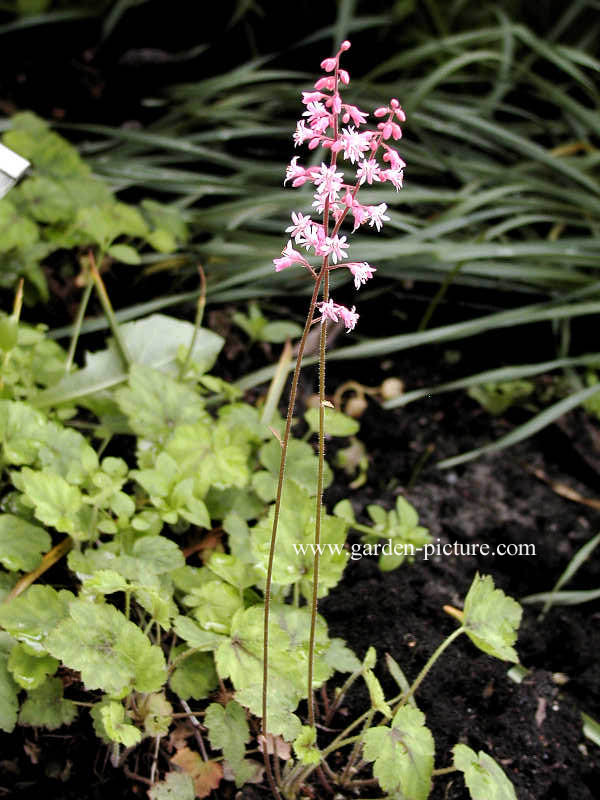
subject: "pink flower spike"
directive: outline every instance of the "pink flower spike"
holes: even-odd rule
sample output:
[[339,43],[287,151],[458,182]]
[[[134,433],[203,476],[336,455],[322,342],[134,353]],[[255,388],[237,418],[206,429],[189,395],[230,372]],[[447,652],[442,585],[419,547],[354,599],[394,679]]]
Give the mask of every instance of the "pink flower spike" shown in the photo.
[[346,264],[354,278],[354,283],[357,290],[371,278],[376,269],[371,267],[367,262],[363,262],[359,263],[350,263]]
[[341,69],[337,71],[340,79],[343,84],[348,85],[350,81],[349,73],[345,70]]
[[389,108],[387,107],[379,107],[373,112],[375,117],[380,118],[386,116],[389,112]]
[[335,69],[337,62],[337,58],[327,58],[322,61],[320,65],[323,70],[327,72],[331,72]]

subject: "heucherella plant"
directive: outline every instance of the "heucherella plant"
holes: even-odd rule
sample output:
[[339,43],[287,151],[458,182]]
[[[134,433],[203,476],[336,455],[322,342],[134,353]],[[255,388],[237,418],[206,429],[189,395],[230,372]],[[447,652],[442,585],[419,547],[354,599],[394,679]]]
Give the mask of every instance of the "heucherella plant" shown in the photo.
[[[351,81],[348,72],[340,67],[340,56],[350,48],[350,42],[344,40],[335,56],[322,61],[321,67],[326,74],[317,80],[312,91],[303,92],[302,101],[306,108],[297,124],[293,137],[295,147],[307,143],[309,150],[322,149],[328,159],[317,166],[303,167],[295,155],[286,171],[285,185],[289,180],[294,188],[311,182],[315,188],[313,206],[317,220],[298,212],[292,212],[292,224],[286,230],[291,236],[279,258],[273,260],[277,272],[297,264],[306,270],[314,286],[292,380],[287,418],[282,444],[280,469],[265,590],[263,708],[263,733],[267,735],[267,721],[270,595],[276,539],[282,500],[284,473],[300,368],[309,330],[314,323],[321,323],[319,351],[319,461],[317,477],[315,524],[315,551],[312,608],[307,685],[310,723],[314,728],[313,683],[313,668],[317,610],[319,568],[319,547],[321,536],[325,426],[325,365],[327,322],[343,322],[348,332],[354,330],[359,318],[355,305],[349,308],[334,301],[329,292],[330,270],[344,268],[350,271],[357,289],[371,279],[376,269],[367,263],[347,260],[349,245],[346,235],[341,234],[342,225],[349,219],[353,219],[353,232],[366,223],[379,231],[387,218],[385,202],[375,206],[362,205],[358,197],[361,186],[389,181],[398,191],[402,186],[404,162],[389,140],[399,140],[402,134],[399,123],[405,120],[404,112],[396,99],[374,111],[374,118],[380,120],[374,128],[359,129],[367,122],[367,114],[354,105],[343,102],[339,91]],[[338,169],[338,159],[349,162],[349,175]],[[308,257],[295,248],[294,243],[319,261],[313,266]],[[383,167],[377,160],[382,151]]]
[[[314,190],[311,215],[292,211],[288,242],[273,263],[277,272],[295,266],[303,267],[314,285],[292,379],[286,422],[281,444],[280,464],[264,590],[262,712],[262,745],[267,779],[275,798],[295,799],[314,770],[330,795],[335,793],[332,783],[343,791],[377,782],[388,798],[424,800],[429,796],[432,776],[461,769],[474,800],[486,797],[514,799],[514,789],[502,771],[485,752],[478,755],[464,745],[456,745],[453,766],[434,771],[434,742],[423,715],[415,705],[414,694],[443,651],[464,631],[481,650],[504,660],[519,660],[513,648],[521,613],[519,605],[494,587],[491,578],[476,578],[465,603],[465,613],[450,608],[450,612],[463,624],[437,648],[411,686],[397,664],[388,656],[388,666],[402,692],[387,703],[382,688],[373,671],[376,657],[373,647],[341,689],[331,705],[326,702],[322,719],[326,727],[354,680],[362,676],[370,693],[372,707],[321,750],[318,746],[314,690],[322,684],[315,673],[315,653],[317,643],[320,547],[325,531],[323,504],[326,410],[331,407],[325,396],[327,324],[341,322],[350,333],[360,320],[354,304],[350,309],[330,297],[329,274],[334,269],[348,269],[357,290],[372,278],[377,269],[367,262],[350,261],[348,235],[342,235],[342,225],[351,223],[353,233],[366,224],[378,231],[387,220],[387,204],[365,205],[358,199],[361,186],[389,182],[397,191],[402,188],[405,163],[391,142],[400,140],[405,114],[396,98],[374,110],[375,127],[366,127],[368,115],[356,106],[342,101],[341,89],[350,83],[349,73],[340,66],[340,58],[351,46],[344,40],[335,56],[320,62],[325,75],[301,96],[305,109],[293,135],[295,147],[308,143],[308,150],[322,149],[326,158],[318,165],[303,166],[295,155],[287,168],[284,183],[296,188],[312,183]],[[311,597],[306,690],[308,722],[294,740],[295,763],[288,759],[282,774],[276,746],[272,746],[275,770],[271,764],[269,743],[277,726],[278,706],[276,673],[270,686],[271,648],[276,648],[277,628],[270,626],[272,584],[278,569],[275,563],[277,535],[293,503],[284,482],[300,370],[309,330],[320,322],[319,359],[318,454]],[[335,773],[327,763],[327,755],[349,745],[353,746],[342,773]],[[374,781],[357,781],[354,776],[369,762],[373,762]],[[374,726],[375,714],[383,715],[382,721]],[[360,725],[362,733],[350,735]],[[347,162],[342,171],[339,161]],[[270,719],[276,720],[272,732]]]

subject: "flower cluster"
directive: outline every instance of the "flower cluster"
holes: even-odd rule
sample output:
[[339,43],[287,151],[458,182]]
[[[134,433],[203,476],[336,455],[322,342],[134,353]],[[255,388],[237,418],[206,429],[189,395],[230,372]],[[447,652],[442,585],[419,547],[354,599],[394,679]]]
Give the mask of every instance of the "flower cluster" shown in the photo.
[[[348,247],[347,236],[340,235],[340,227],[348,215],[352,216],[354,233],[363,223],[380,230],[384,222],[389,220],[386,204],[364,205],[358,201],[359,189],[365,184],[389,182],[397,191],[402,188],[404,163],[397,150],[388,142],[400,140],[402,133],[400,123],[405,122],[405,114],[396,98],[373,111],[373,115],[378,121],[375,128],[361,129],[366,123],[368,115],[355,106],[342,101],[340,87],[349,83],[349,73],[339,67],[340,55],[350,47],[350,42],[344,41],[335,57],[326,59],[320,64],[326,75],[315,82],[313,91],[303,92],[302,101],[306,108],[297,124],[293,137],[295,147],[307,143],[310,150],[322,147],[329,152],[329,163],[306,167],[299,165],[299,156],[295,156],[287,168],[284,186],[289,180],[294,188],[309,182],[315,187],[313,207],[321,219],[315,220],[296,211],[291,214],[292,224],[286,230],[290,238],[280,257],[274,260],[276,272],[298,263],[309,271],[315,280],[320,280],[327,269],[346,268],[350,271],[357,289],[374,275],[375,269],[366,262],[346,261]],[[359,315],[327,298],[318,304],[321,320],[343,321],[348,331],[354,329]],[[350,180],[337,166],[338,156],[349,163],[354,173]],[[295,245],[322,259],[321,267],[316,269]]]

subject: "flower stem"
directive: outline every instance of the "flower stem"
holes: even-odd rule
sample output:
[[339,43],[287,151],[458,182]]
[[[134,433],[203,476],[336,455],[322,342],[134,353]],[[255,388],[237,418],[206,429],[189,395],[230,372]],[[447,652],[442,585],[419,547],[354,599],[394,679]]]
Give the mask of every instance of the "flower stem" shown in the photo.
[[422,669],[406,694],[402,694],[399,701],[394,709],[394,713],[408,701],[416,692],[420,685],[427,675],[435,663],[449,645],[465,631],[465,627],[460,627],[447,637],[438,647],[430,657]]
[[[320,546],[324,477],[325,432],[324,430],[325,396],[326,342],[327,326],[325,320],[321,325],[319,351],[319,427],[317,489],[316,502],[313,573],[313,586],[311,608],[311,621],[308,652],[307,687],[308,716],[310,726],[314,728],[315,722],[313,684],[314,666],[314,657],[318,599],[318,588],[320,557]],[[329,291],[329,277],[327,267],[327,256],[323,263],[324,278],[323,291],[323,300],[327,302]]]
[[265,767],[269,784],[272,791],[276,798],[280,798],[280,794],[275,784],[267,748],[268,725],[267,706],[268,686],[269,624],[272,577],[277,533],[281,507],[283,483],[285,472],[286,459],[302,361],[307,340],[313,320],[320,287],[326,273],[325,264],[317,277],[313,291],[303,333],[299,344],[297,357],[291,384],[285,428],[281,444],[281,455],[273,522],[266,577],[264,597],[263,661],[262,712],[262,731],[264,739],[264,755]]

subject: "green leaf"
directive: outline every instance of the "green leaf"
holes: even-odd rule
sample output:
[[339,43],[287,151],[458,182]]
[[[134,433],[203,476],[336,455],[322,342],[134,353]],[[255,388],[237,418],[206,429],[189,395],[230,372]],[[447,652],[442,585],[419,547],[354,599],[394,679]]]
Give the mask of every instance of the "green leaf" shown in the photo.
[[222,634],[229,633],[232,619],[235,613],[239,608],[243,608],[243,601],[239,590],[221,580],[215,580],[193,590],[191,597],[196,605],[194,615],[205,630]]
[[63,590],[58,592],[50,586],[34,584],[21,595],[0,606],[0,625],[16,639],[26,645],[30,652],[42,654],[46,651],[46,636],[67,616],[69,603],[74,597],[71,593]]
[[[318,458],[313,449],[307,442],[291,439],[288,446],[286,476],[288,480],[293,480],[312,496],[316,494],[316,481]],[[267,502],[275,498],[276,485],[279,472],[281,453],[281,446],[277,440],[273,439],[262,447],[259,453],[259,461],[268,471],[270,475],[270,480],[265,482],[263,491],[258,491],[258,487],[255,485],[258,495]],[[325,462],[324,469],[324,487],[329,486],[333,479],[333,475],[329,466]],[[264,474],[259,472],[255,477]]]
[[372,708],[381,713],[388,719],[391,719],[392,713],[390,707],[385,701],[384,693],[380,683],[371,669],[368,669],[363,672],[363,676],[368,688],[371,701]]
[[23,704],[19,716],[19,724],[36,727],[43,727],[52,730],[71,723],[77,715],[77,707],[75,703],[63,697],[63,685],[61,679],[50,677],[40,687],[28,691],[27,698]]
[[373,772],[384,792],[398,793],[406,800],[425,800],[429,797],[434,760],[434,741],[430,731],[425,726],[425,714],[410,706],[403,706],[395,715],[390,726],[372,728],[365,733],[364,740],[363,757],[368,761],[374,761]]
[[256,576],[253,570],[249,566],[236,556],[215,551],[206,564],[209,570],[219,577],[239,590],[242,590],[255,584],[256,580]]
[[162,536],[143,536],[135,541],[133,548],[133,556],[143,565],[147,564],[156,574],[168,573],[173,569],[179,568],[185,565],[185,559],[180,547],[173,541]]
[[51,548],[51,538],[43,529],[11,514],[0,514],[0,562],[8,571],[17,571],[22,570],[28,572],[36,568],[41,562],[42,554]]
[[132,430],[142,438],[158,442],[166,440],[177,426],[208,420],[202,399],[196,392],[154,369],[134,363],[131,369],[128,388],[117,389],[116,398],[119,406],[128,418]]
[[[369,515],[375,524],[371,529],[373,533],[363,536],[363,540],[367,545],[377,543],[377,539],[385,539],[389,541],[390,553],[381,552],[379,559],[379,566],[382,571],[390,571],[398,567],[406,558],[405,552],[417,551],[432,540],[427,529],[418,524],[418,514],[412,505],[402,496],[398,496],[396,503],[396,508],[387,512],[382,507],[370,504],[367,508]],[[395,552],[397,544],[401,552]]]
[[10,651],[13,645],[13,641],[8,634],[0,631],[0,730],[10,733],[16,725],[19,705],[18,698],[18,687],[15,683],[7,667],[7,663]]
[[114,259],[119,262],[131,265],[139,265],[142,261],[141,257],[136,249],[128,245],[122,244],[116,244],[108,248],[108,254]]
[[122,744],[126,747],[130,747],[134,746],[140,742],[142,738],[142,732],[135,726],[134,726],[126,715],[125,709],[121,703],[114,701],[100,703],[98,710],[98,715],[107,737],[112,741]]
[[172,253],[177,250],[177,242],[171,233],[163,229],[157,229],[146,235],[146,241],[157,251],[161,253]]
[[301,763],[307,765],[316,765],[320,763],[321,759],[321,754],[317,746],[317,735],[316,728],[304,725],[299,735],[295,740],[293,745],[296,755]]
[[196,796],[192,777],[186,773],[173,771],[168,773],[163,781],[154,784],[148,791],[149,800],[193,800]]
[[42,175],[33,175],[24,180],[21,189],[23,197],[27,203],[30,214],[38,221],[50,223],[66,222],[71,220],[75,209],[70,198],[58,181]]
[[493,577],[476,575],[472,585],[465,599],[463,624],[467,634],[476,646],[484,652],[502,660],[518,663],[518,655],[512,646],[517,638],[517,632],[522,616],[522,608],[515,600],[505,595],[503,591],[494,587]]
[[[314,565],[314,557],[311,545],[314,541],[315,519],[314,500],[305,489],[290,480],[284,489],[278,529],[277,552],[272,574],[273,582],[282,587],[299,582],[303,596],[309,599],[312,595],[312,585]],[[348,552],[343,548],[348,525],[343,519],[326,514],[323,508],[321,519],[321,542],[323,546],[320,561],[318,596],[322,597],[339,582],[348,559]],[[266,575],[275,506],[271,506],[268,517],[261,519],[251,531],[251,548],[257,562],[256,566],[262,575]]]
[[32,655],[28,649],[23,644],[16,644],[11,650],[8,661],[8,668],[17,684],[21,687],[29,690],[37,688],[43,684],[47,677],[55,673],[59,665],[57,660],[47,655]]
[[2,441],[3,458],[6,463],[15,465],[30,464],[34,462],[41,446],[46,442],[48,422],[42,414],[24,403],[0,400],[0,437]]
[[[193,699],[197,700],[206,699],[219,683],[212,654],[205,652],[197,652],[187,657],[176,667],[169,680],[170,689],[183,700]],[[173,654],[174,659],[188,648],[182,647],[176,649]]]
[[158,691],[166,681],[166,667],[162,650],[151,642],[138,626],[128,620],[121,612],[109,605],[99,605],[76,599],[69,607],[70,617],[62,622],[49,636],[47,642],[48,651],[70,668],[81,672],[82,679],[87,689],[100,689],[115,696],[124,695],[133,688],[141,692]]
[[297,323],[281,320],[269,322],[264,325],[260,333],[260,340],[265,342],[278,343],[282,343],[289,339],[299,338],[302,334],[302,329]]
[[[360,430],[360,425],[358,421],[348,416],[337,410],[326,407],[324,410],[324,426],[325,434],[329,436],[340,437],[346,437],[355,435]],[[319,429],[319,408],[310,408],[304,413],[304,418],[312,433],[318,433]]]
[[223,635],[203,630],[200,626],[186,616],[180,615],[174,620],[174,629],[178,636],[189,644],[191,648],[204,652],[216,650],[227,639]]
[[71,485],[59,475],[44,471],[34,471],[25,467],[18,476],[24,492],[33,505],[36,517],[45,524],[53,527],[62,532],[67,533],[79,539],[89,538],[90,531],[82,530],[81,521],[76,513],[82,508],[83,502],[82,495],[77,486]]
[[469,790],[472,800],[518,800],[512,784],[504,772],[494,759],[482,751],[477,754],[470,748],[463,744],[458,744],[453,747],[454,761],[454,767],[464,773],[465,782]]
[[163,693],[153,693],[145,696],[139,707],[139,715],[143,717],[144,723],[144,728],[146,735],[154,737],[160,736],[161,737],[166,736],[172,721],[173,708]]
[[0,314],[0,349],[6,353],[14,349],[18,341],[18,324],[17,320],[4,314]]
[[[154,314],[148,317],[120,325],[121,336],[134,363],[148,367],[176,376],[179,369],[178,358],[181,351],[187,352],[194,336],[194,327],[191,323],[159,314]],[[86,354],[86,367],[65,377],[50,389],[41,392],[31,401],[38,407],[46,407],[93,395],[126,381],[129,376],[111,339],[106,350]],[[222,337],[201,327],[196,334],[191,360],[198,372],[204,372],[211,368],[224,343]]]
[[250,733],[245,711],[240,704],[233,700],[224,707],[217,703],[210,704],[206,710],[204,723],[207,728],[210,742],[213,749],[221,749],[234,774],[237,788],[241,787],[252,775],[255,768],[252,763],[245,760],[245,744],[250,741]]
[[4,197],[0,202],[0,253],[6,253],[15,248],[21,248],[25,249],[33,245],[37,240],[39,235],[37,225],[32,221],[18,212],[14,205]]

